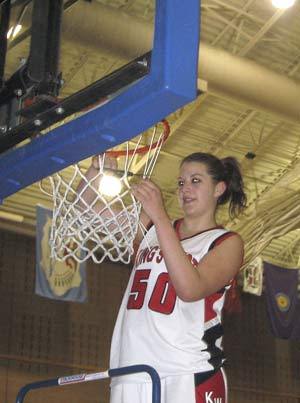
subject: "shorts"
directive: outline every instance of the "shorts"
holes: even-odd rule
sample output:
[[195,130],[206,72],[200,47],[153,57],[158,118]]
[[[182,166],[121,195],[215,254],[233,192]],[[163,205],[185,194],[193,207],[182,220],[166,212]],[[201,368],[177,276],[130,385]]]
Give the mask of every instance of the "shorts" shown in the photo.
[[[194,374],[168,377],[161,379],[161,403],[228,403],[227,396],[227,384],[225,370],[221,369],[214,373]],[[154,403],[152,400],[152,383],[125,383],[116,385],[111,387],[110,403]]]

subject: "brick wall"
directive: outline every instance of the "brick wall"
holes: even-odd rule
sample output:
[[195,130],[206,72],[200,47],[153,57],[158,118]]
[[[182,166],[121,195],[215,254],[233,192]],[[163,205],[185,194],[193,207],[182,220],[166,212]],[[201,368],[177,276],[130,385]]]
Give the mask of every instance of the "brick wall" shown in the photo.
[[[10,403],[15,402],[18,391],[23,384],[70,374],[88,372],[98,372],[108,368],[110,341],[114,323],[123,292],[128,280],[129,267],[108,263],[97,265],[89,263],[87,268],[88,288],[88,302],[82,304],[57,301],[43,298],[34,294],[35,269],[35,240],[7,232],[0,232],[0,402]],[[27,395],[30,403],[39,403],[45,399],[47,403],[80,403],[103,403],[108,401],[108,381],[97,381],[89,383],[31,392]]]
[[[20,387],[27,383],[76,373],[101,371],[108,367],[110,339],[121,298],[128,279],[129,268],[118,264],[108,263],[97,265],[89,262],[87,270],[89,301],[83,304],[62,302],[45,299],[34,294],[35,262],[35,239],[7,232],[0,232],[0,403],[14,403]],[[230,403],[260,402],[265,403],[300,403],[300,342],[292,342],[276,339],[270,333],[264,298],[243,294],[242,299],[243,310],[241,315],[225,316],[225,336],[224,344],[228,359],[226,368],[229,382],[230,396]],[[88,383],[30,392],[24,403],[67,403],[108,403],[108,381],[97,381]]]

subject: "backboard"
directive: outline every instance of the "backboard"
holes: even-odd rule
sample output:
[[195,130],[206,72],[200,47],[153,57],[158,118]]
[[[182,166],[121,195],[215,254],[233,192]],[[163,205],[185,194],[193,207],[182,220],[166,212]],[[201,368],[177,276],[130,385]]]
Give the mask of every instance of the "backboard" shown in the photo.
[[[8,128],[0,137],[0,147],[4,151],[0,155],[0,199],[4,198],[33,183],[78,161],[122,143],[152,126],[157,122],[187,103],[195,99],[197,91],[197,69],[200,23],[200,0],[191,0],[184,2],[177,0],[157,0],[155,4],[154,33],[152,41],[152,29],[142,29],[138,32],[130,32],[130,21],[123,22],[125,30],[129,25],[127,38],[114,39],[114,29],[106,36],[108,55],[115,42],[126,41],[120,48],[124,49],[127,43],[139,39],[142,33],[146,36],[142,40],[143,46],[135,46],[137,54],[124,53],[124,63],[112,72],[72,94],[67,94],[45,110],[35,110],[26,120],[26,125],[20,128]],[[12,140],[18,133],[25,138],[31,133],[30,141],[16,145]],[[110,10],[106,9],[112,27],[116,15]],[[75,2],[63,2],[62,7]],[[67,116],[72,116],[68,122]],[[83,53],[82,64],[85,57]]]

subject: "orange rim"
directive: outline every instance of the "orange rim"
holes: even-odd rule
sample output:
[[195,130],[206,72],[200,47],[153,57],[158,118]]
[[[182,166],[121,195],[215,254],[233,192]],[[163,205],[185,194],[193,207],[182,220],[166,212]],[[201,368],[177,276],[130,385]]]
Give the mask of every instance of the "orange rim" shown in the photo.
[[146,146],[142,146],[136,149],[113,151],[115,150],[104,152],[108,155],[112,157],[116,158],[120,156],[123,156],[135,154],[141,154],[146,153],[146,152],[155,148],[165,142],[168,137],[170,133],[170,126],[167,120],[163,119],[161,122],[163,126],[163,136],[157,141],[150,146],[150,145]]

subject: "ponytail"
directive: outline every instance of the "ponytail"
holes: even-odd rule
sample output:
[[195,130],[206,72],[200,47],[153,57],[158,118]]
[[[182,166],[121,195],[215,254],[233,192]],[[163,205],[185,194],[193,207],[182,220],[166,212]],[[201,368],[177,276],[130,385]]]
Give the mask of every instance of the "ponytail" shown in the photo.
[[243,179],[240,170],[239,165],[236,159],[232,157],[227,157],[221,160],[224,170],[224,181],[227,186],[225,192],[219,197],[218,202],[219,206],[229,202],[229,212],[231,218],[235,217],[240,214],[242,210],[246,207],[247,198],[244,189]]

